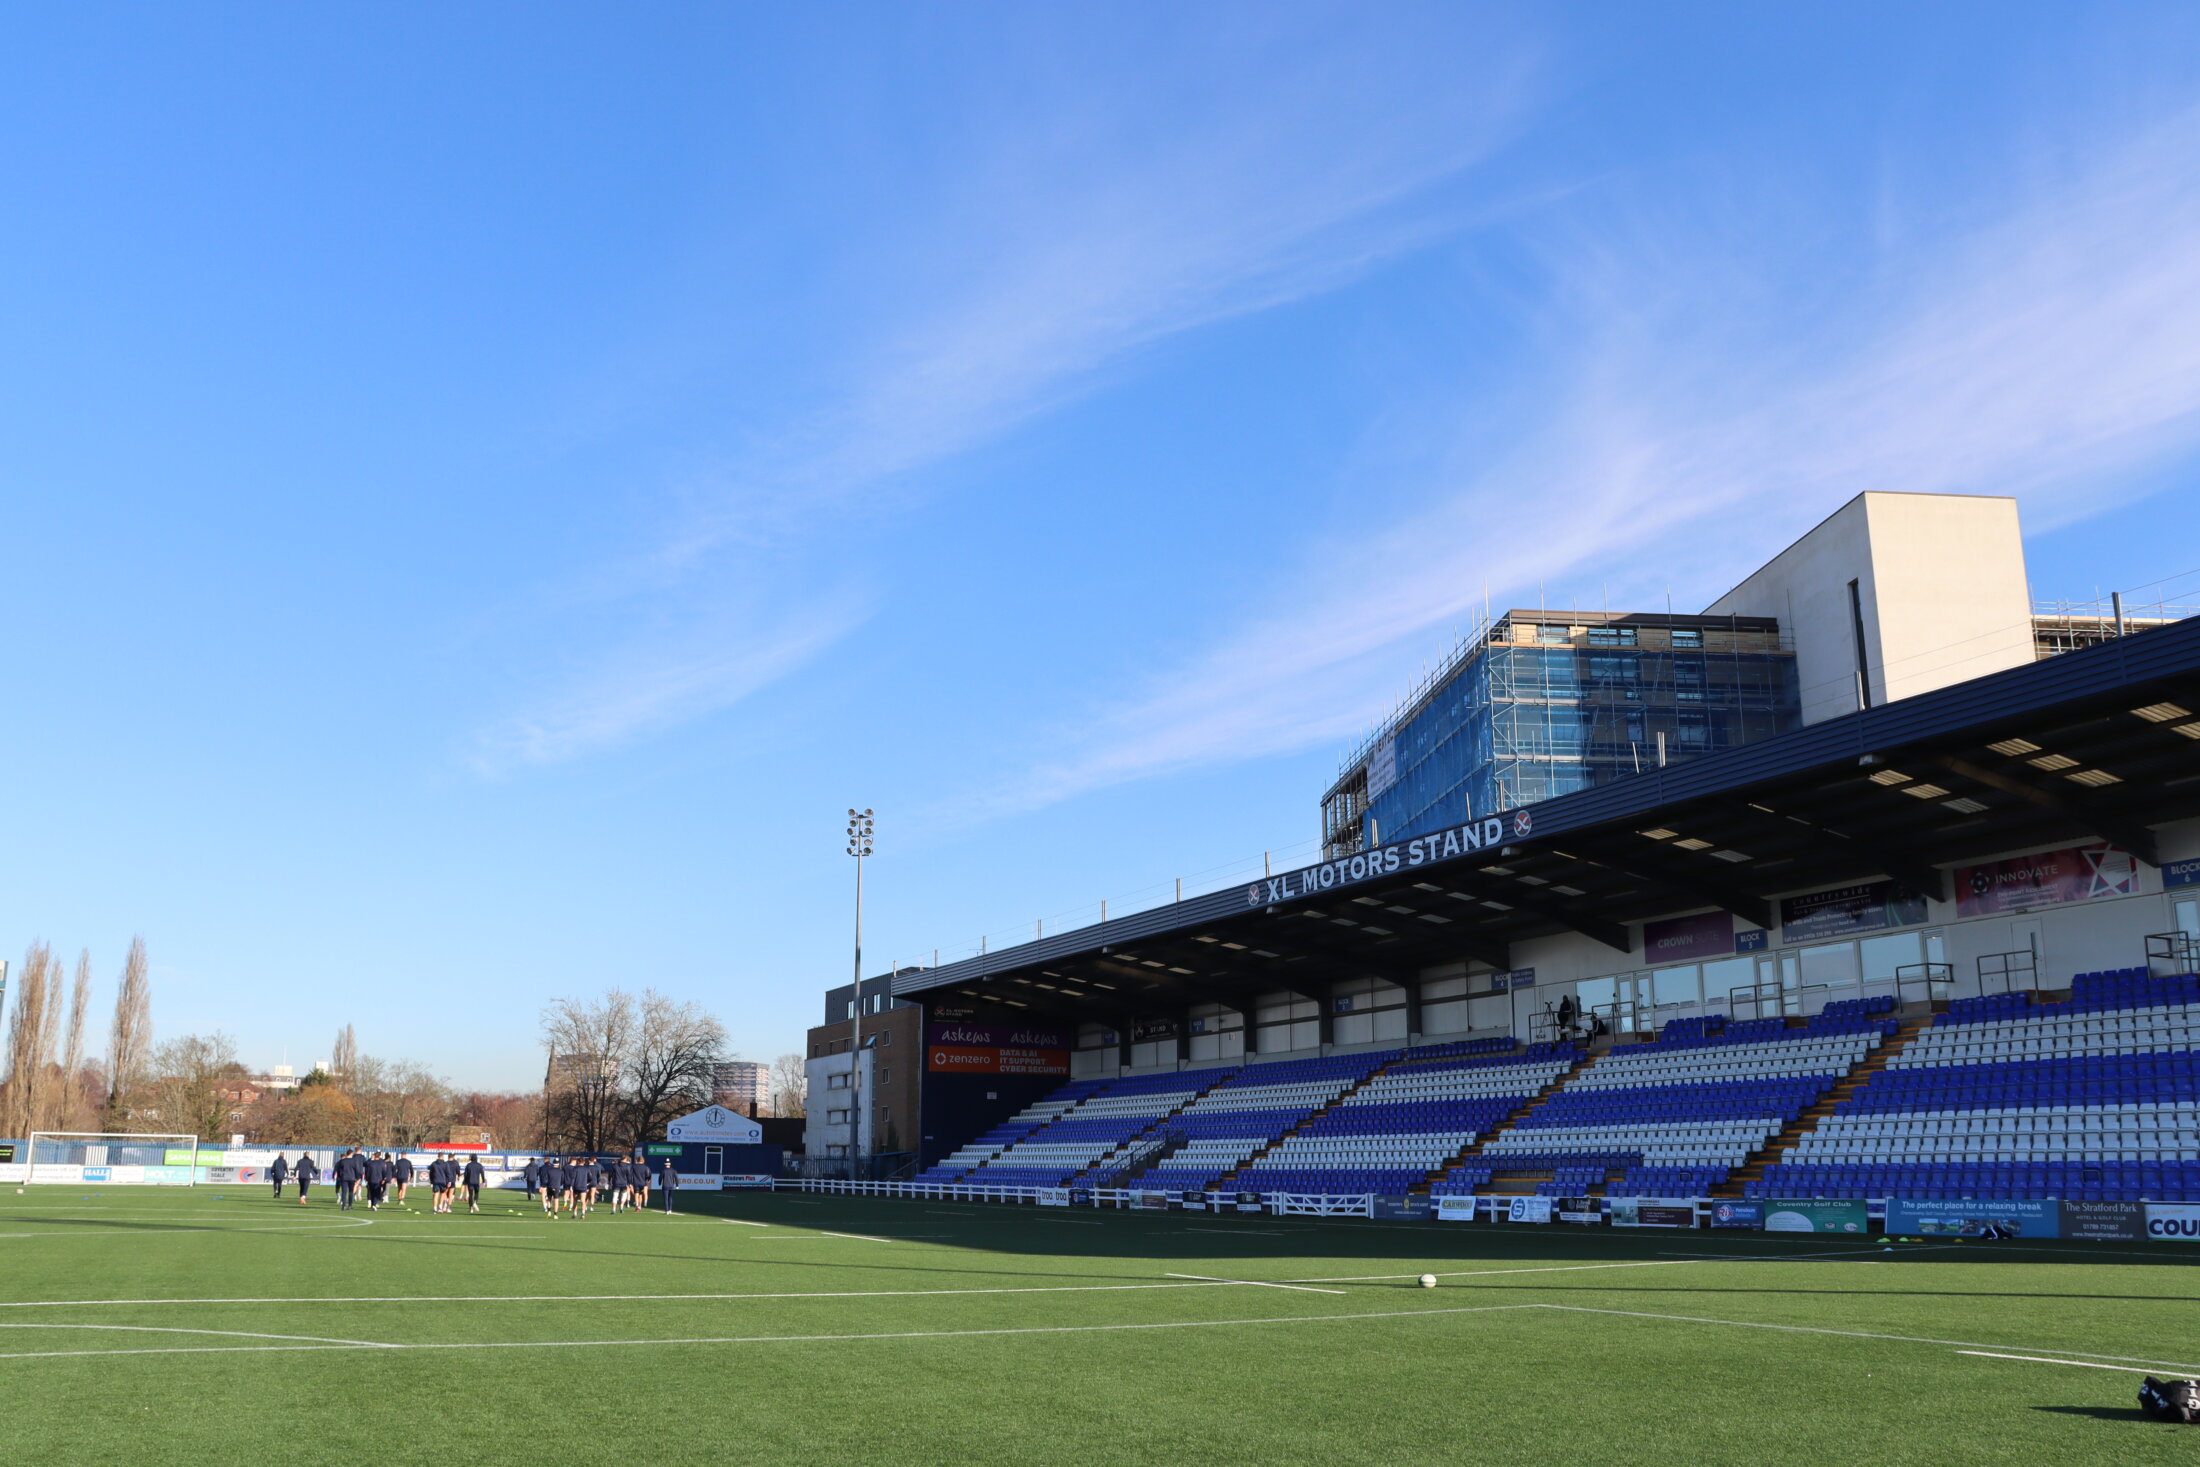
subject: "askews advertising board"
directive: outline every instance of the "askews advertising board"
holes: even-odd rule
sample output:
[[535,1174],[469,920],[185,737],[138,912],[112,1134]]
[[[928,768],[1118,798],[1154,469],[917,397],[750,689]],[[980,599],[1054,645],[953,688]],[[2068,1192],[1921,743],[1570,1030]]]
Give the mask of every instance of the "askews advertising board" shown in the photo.
[[1884,1228],[1890,1235],[1981,1237],[2000,1235],[2039,1238],[2059,1238],[2061,1214],[2058,1202],[2036,1199],[1893,1199],[1888,1200]]
[[1475,1218],[1479,1199],[1471,1195],[1463,1196],[1447,1195],[1436,1198],[1436,1216],[1439,1221],[1471,1222]]
[[1778,1199],[1764,1202],[1765,1215],[1763,1226],[1766,1231],[1859,1234],[1868,1233],[1868,1207],[1864,1201],[1830,1201],[1814,1199]]

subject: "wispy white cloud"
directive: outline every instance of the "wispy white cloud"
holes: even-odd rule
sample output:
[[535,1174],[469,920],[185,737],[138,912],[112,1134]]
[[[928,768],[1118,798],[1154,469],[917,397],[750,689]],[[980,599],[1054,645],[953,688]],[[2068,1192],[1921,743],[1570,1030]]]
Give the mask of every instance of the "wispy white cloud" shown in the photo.
[[[906,509],[922,492],[921,473],[1088,389],[1168,337],[1328,291],[1462,223],[1456,203],[1431,201],[1432,190],[1497,147],[1525,110],[1528,69],[1518,43],[1495,38],[1468,63],[1412,54],[1407,36],[1362,26],[1315,27],[1296,37],[1249,38],[1236,26],[1170,38],[1165,78],[1067,66],[1043,103],[1025,94],[973,132],[982,148],[933,160],[938,196],[922,217],[878,220],[853,274],[876,268],[916,282],[893,308],[880,311],[832,366],[809,408],[780,422],[745,425],[743,448],[681,484],[678,523],[586,598],[591,616],[634,615],[672,629],[636,635],[481,738],[484,767],[558,762],[722,709],[827,648],[854,620],[741,628],[731,661],[678,651],[692,635],[677,609],[697,584],[801,581],[808,558],[844,553],[849,527]],[[1242,67],[1237,52],[1259,38],[1268,48],[1261,67]]]
[[612,653],[586,674],[574,679],[563,696],[549,699],[478,732],[470,759],[477,773],[494,776],[531,766],[555,764],[596,753],[729,707],[798,668],[866,620],[869,607],[854,597],[812,598],[799,605],[765,609],[745,605]]
[[1727,217],[1675,226],[1670,205],[1649,219],[1608,212],[1543,246],[1564,311],[1538,323],[1537,340],[1565,343],[1533,371],[1546,390],[1534,410],[1506,403],[1523,425],[1501,457],[1487,455],[1487,421],[1420,464],[1434,491],[1383,534],[1341,520],[1260,613],[1216,633],[1204,650],[1092,718],[1047,761],[996,787],[995,812],[1028,809],[1117,783],[1260,755],[1339,744],[1378,718],[1405,679],[1404,668],[1481,610],[1484,591],[1532,600],[1537,584],[1612,585],[1617,605],[1675,587],[1699,604],[1841,502],[1866,489],[2018,494],[2032,531],[2079,519],[2150,483],[2147,472],[2200,444],[2200,114],[2189,111],[2087,154],[2043,161],[2019,196],[1983,227],[1907,233],[1863,272]]

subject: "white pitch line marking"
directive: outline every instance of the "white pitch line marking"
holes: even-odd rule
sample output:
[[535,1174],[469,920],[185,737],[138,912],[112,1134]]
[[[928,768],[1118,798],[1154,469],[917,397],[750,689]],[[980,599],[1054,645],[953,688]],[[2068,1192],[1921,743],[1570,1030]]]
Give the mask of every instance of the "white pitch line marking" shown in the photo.
[[1422,1315],[1447,1315],[1514,1310],[1539,1306],[1509,1304],[1320,1315],[1289,1315],[1260,1318],[1204,1321],[1177,1321],[876,1333],[609,1340],[462,1342],[410,1344],[383,1343],[189,1347],[125,1350],[86,1350],[0,1354],[0,1360],[122,1355],[304,1351],[356,1348],[430,1351],[512,1349],[593,1348],[621,1346],[676,1346],[861,1341],[1208,1328],[1407,1318]]
[[542,1303],[718,1301],[952,1296],[1076,1292],[1144,1291],[1220,1287],[1223,1281],[1165,1283],[1143,1282],[1106,1285],[1020,1286],[864,1291],[494,1296],[322,1296],[24,1301],[0,1301],[0,1309],[190,1305],[344,1304],[397,1305],[420,1303]]
[[22,1330],[134,1332],[217,1336],[368,1348],[398,1348],[379,1343],[338,1338],[196,1328],[68,1323],[64,1324],[20,1323],[4,1323],[0,1328]]
[[[1753,1321],[1746,1321],[1635,1311],[1626,1311],[1582,1306],[1538,1303],[1525,1307],[1567,1312],[1679,1322],[1714,1324],[1774,1331],[1826,1335],[1860,1339],[1947,1346],[1952,1348],[1985,1350],[1991,1347],[1985,1343]],[[2175,1362],[2071,1350],[2073,1355],[2094,1355],[2100,1359],[2175,1369],[2193,1368]]]
[[1176,1273],[1169,1273],[1167,1277],[1179,1279],[1197,1280],[1208,1283],[1253,1286],[1337,1295],[1345,1295],[1347,1291],[1334,1289],[1316,1288],[1298,1284],[1239,1279],[1231,1279]]
[[1980,1350],[1958,1350],[1958,1354],[1970,1356],[2035,1363],[2048,1363],[2144,1374],[2152,1374],[2149,1367],[2108,1364],[2104,1363],[1992,1352]]

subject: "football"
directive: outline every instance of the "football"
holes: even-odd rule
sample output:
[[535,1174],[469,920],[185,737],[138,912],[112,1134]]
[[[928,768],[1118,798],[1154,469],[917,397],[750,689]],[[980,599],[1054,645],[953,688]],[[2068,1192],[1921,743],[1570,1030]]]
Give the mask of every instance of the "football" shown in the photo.
[[1422,1274],[1419,1280],[1420,1286],[1425,1289],[1432,1289],[1437,1286],[1437,1277],[1433,1274]]

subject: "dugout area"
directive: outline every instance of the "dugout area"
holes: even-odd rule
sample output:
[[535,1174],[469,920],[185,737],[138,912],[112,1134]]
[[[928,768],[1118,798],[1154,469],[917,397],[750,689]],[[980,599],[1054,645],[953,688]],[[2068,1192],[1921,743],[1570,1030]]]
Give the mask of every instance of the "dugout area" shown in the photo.
[[1880,1240],[1084,1212],[779,1193],[702,1197],[681,1214],[550,1222],[508,1198],[478,1217],[301,1209],[250,1191],[36,1188],[0,1197],[0,1391],[14,1461],[147,1464],[251,1461],[538,1462],[549,1439],[640,1461],[1114,1462],[1528,1462],[1560,1457],[1699,1466],[1801,1456],[1897,1463],[2186,1461],[2195,1438],[2141,1417],[2132,1399],[2142,1372],[2200,1372],[2200,1248],[2032,1243],[1881,1245]]

